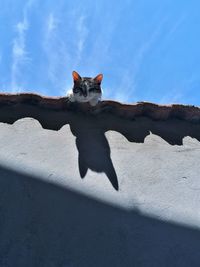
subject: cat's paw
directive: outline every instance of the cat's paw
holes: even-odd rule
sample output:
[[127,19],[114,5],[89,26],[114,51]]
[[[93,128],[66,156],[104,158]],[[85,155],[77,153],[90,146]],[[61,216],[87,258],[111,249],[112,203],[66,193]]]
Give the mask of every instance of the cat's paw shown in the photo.
[[64,99],[64,103],[66,104],[64,104],[67,109],[71,110],[75,110],[76,109],[76,105],[75,101],[71,101],[73,100],[68,96],[67,95]]
[[74,97],[72,96],[68,96],[69,101],[72,102],[76,102]]
[[72,90],[68,91],[66,98],[67,98],[69,102],[75,102],[75,100]]
[[96,99],[93,99],[89,101],[89,102],[92,107],[97,106],[100,102],[100,101]]
[[89,104],[93,107],[95,107],[97,105],[96,101],[90,101]]
[[70,101],[70,99],[67,95],[65,98],[64,96],[64,101],[67,103],[71,102]]

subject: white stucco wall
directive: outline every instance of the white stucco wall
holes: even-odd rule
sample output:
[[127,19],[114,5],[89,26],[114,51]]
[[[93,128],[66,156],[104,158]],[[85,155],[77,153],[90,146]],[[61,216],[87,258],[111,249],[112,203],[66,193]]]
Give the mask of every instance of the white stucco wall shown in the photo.
[[[111,131],[106,133],[111,153],[111,159],[116,172],[119,184],[119,191],[114,190],[106,175],[89,170],[85,178],[81,180],[78,165],[78,151],[75,144],[76,138],[71,132],[69,125],[65,125],[60,131],[44,130],[37,120],[27,118],[18,121],[11,125],[0,123],[0,165],[4,168],[25,175],[29,175],[46,183],[52,183],[62,188],[96,200],[106,206],[114,207],[121,212],[129,213],[134,210],[141,215],[165,223],[199,231],[200,221],[200,176],[199,172],[200,160],[200,145],[198,141],[189,137],[185,138],[183,146],[171,146],[158,136],[153,135],[147,136],[144,143],[132,143],[119,133]],[[109,256],[102,256],[102,262],[98,262],[94,265],[94,260],[86,262],[79,250],[77,262],[74,256],[64,254],[62,263],[54,256],[53,260],[46,256],[46,261],[40,256],[44,261],[31,266],[83,266],[110,266],[112,264],[120,266],[195,266],[199,255],[195,248],[193,255],[180,255],[176,258],[169,255],[178,245],[165,243],[170,248],[156,257],[156,252],[149,252],[151,247],[157,250],[160,245],[150,244],[136,249],[139,240],[132,251],[128,243],[129,237],[133,230],[129,218],[125,228],[120,241],[121,245],[115,243],[114,248],[119,245],[126,248],[126,254],[112,256],[112,248],[108,248],[111,260],[109,264]],[[22,244],[8,251],[8,257],[1,266],[11,266],[12,260],[18,258],[18,249]],[[10,209],[5,220],[11,225],[15,220]],[[26,232],[23,227],[29,228],[29,224],[34,223],[26,221],[27,225],[20,228],[22,232]],[[75,231],[77,242],[84,237]],[[19,199],[22,191],[26,193],[26,189],[19,189]],[[30,251],[22,251],[23,255],[29,255]],[[67,240],[64,241],[61,246],[67,246]],[[35,256],[31,254],[27,259],[32,257],[32,263]],[[91,231],[94,236],[98,228]],[[22,262],[18,266],[29,266]],[[6,232],[6,224],[0,223],[1,227],[5,227]],[[37,200],[37,191],[34,191],[35,196]],[[37,215],[34,222],[37,226]],[[7,245],[5,240],[2,248]],[[26,215],[31,217],[31,211]],[[152,242],[147,238],[147,244]],[[35,238],[33,233],[30,239]],[[191,260],[192,265],[187,265]],[[139,221],[137,227],[141,227]],[[121,225],[123,230],[123,219]],[[112,227],[116,227],[115,222]],[[59,239],[56,235],[57,243]],[[137,249],[141,252],[136,253]],[[57,225],[59,229],[59,220]]]

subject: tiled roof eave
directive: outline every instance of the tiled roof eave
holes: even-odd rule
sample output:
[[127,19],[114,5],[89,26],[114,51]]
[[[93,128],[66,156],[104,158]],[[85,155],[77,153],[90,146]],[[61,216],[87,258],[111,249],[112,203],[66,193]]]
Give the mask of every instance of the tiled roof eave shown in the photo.
[[118,116],[129,119],[133,119],[137,117],[144,116],[150,118],[154,120],[166,120],[172,118],[178,118],[178,119],[195,123],[200,123],[200,108],[195,106],[185,105],[180,104],[164,105],[160,105],[152,103],[146,102],[140,102],[132,104],[125,104],[115,101],[107,100],[100,102],[97,106],[93,107],[86,103],[72,103],[68,102],[66,97],[48,97],[30,93],[21,93],[19,94],[0,94],[0,109],[3,107],[10,107],[18,105],[29,105],[44,109],[60,111],[75,110],[79,110],[83,112],[93,112],[93,114],[106,113],[111,113]]

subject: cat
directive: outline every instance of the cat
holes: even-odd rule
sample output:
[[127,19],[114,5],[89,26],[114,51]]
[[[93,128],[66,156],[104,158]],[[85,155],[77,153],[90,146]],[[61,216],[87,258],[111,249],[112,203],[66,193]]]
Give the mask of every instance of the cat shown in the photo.
[[68,92],[67,96],[70,102],[79,102],[83,103],[85,102],[89,102],[91,106],[96,106],[101,99],[102,94],[101,85],[101,84],[103,77],[102,73],[98,75],[94,78],[86,77],[82,77],[75,71],[72,72],[72,73],[74,84],[73,88]]

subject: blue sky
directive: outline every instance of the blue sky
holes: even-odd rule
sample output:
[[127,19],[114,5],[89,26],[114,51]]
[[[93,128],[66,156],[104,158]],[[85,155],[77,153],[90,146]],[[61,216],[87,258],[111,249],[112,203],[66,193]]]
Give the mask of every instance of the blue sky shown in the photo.
[[76,1],[60,0],[54,1],[46,0],[0,0],[0,90],[4,92],[33,92],[51,96],[63,96],[72,85],[72,71],[76,70],[83,76],[95,76],[99,73],[104,73],[104,79],[102,85],[104,92],[104,99],[108,98],[130,103],[140,101],[149,101],[159,103],[179,103],[200,105],[200,18],[199,14],[200,4],[198,0],[183,1],[159,0],[88,0]]

